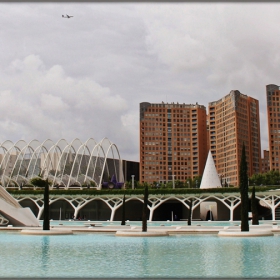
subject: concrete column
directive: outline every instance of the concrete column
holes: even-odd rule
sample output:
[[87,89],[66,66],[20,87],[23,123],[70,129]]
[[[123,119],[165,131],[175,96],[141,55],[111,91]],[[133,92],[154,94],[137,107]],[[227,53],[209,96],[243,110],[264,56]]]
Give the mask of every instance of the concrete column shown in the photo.
[[172,175],[173,190],[174,188],[175,190],[175,175]]

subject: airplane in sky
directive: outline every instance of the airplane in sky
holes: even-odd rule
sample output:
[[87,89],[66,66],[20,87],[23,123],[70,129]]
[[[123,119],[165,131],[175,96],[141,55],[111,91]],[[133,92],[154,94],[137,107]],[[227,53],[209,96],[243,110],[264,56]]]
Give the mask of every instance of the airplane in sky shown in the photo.
[[66,14],[67,15],[62,15],[63,18],[70,18],[74,16],[70,16]]

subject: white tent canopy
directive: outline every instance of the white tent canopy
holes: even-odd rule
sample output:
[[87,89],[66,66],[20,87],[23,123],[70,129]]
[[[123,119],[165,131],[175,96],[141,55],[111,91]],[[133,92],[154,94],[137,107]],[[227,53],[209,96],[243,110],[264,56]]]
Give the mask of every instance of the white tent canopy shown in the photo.
[[217,172],[213,158],[210,149],[209,151],[203,174],[201,183],[200,188],[204,189],[211,188],[218,188],[222,187],[221,184],[220,179]]

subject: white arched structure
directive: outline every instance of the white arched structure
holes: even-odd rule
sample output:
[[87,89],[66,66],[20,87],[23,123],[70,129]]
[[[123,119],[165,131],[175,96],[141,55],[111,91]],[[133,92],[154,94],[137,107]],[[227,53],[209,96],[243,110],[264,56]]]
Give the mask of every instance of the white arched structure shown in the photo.
[[0,144],[0,181],[2,186],[6,188],[20,188],[24,185],[30,184],[31,179],[40,176],[51,181],[51,188],[58,187],[67,189],[73,187],[93,186],[100,189],[102,185],[102,181],[108,181],[109,177],[115,175],[116,179],[120,182],[124,180],[120,155],[117,146],[108,139],[104,137],[100,142],[96,142],[93,138],[89,138],[85,143],[76,138],[72,142],[68,143],[65,139],[61,139],[55,143],[52,140],[48,139],[41,143],[37,140],[33,140],[27,143],[23,140],[14,143],[8,140]]
[[[218,190],[214,193],[196,194],[189,194],[149,195],[148,209],[150,210],[149,221],[153,221],[154,211],[162,204],[171,200],[176,200],[184,205],[188,210],[191,199],[193,204],[192,209],[195,210],[203,202],[211,200],[215,200],[220,202],[229,209],[229,221],[233,221],[234,212],[241,202],[240,194],[239,192],[225,193],[219,193]],[[110,221],[114,221],[114,217],[117,210],[122,206],[123,200],[123,195],[119,194],[113,195],[112,194],[108,195],[104,194],[91,196],[87,195],[57,195],[50,195],[50,205],[58,200],[65,200],[72,206],[75,218],[77,216],[82,208],[93,200],[101,200],[107,205],[111,212],[110,217]],[[273,191],[266,191],[260,192],[255,196],[260,202],[261,205],[265,205],[267,208],[271,209],[272,219],[274,222],[276,219],[276,210],[280,205],[280,190],[275,190]],[[12,195],[19,203],[26,199],[31,200],[37,207],[39,211],[36,219],[40,219],[43,211],[43,196],[23,194],[19,194]],[[137,200],[143,203],[143,195],[131,194],[125,201],[127,202],[131,200]]]

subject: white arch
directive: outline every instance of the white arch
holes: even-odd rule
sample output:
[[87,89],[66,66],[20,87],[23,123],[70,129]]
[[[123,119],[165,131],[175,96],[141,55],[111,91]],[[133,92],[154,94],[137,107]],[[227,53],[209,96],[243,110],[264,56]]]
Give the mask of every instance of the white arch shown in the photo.
[[[10,159],[11,155],[9,152],[13,149],[16,149],[14,150],[18,151],[18,153],[20,154],[16,155],[16,159],[12,168],[11,173],[11,174],[8,181],[7,186],[8,187],[10,183],[10,181],[12,181],[16,182],[16,181],[11,179],[13,179],[13,173],[16,167],[18,160],[19,155],[21,154],[21,151],[15,144],[7,153],[9,156]],[[3,171],[6,172],[6,169],[8,165],[8,160],[7,163],[5,170]],[[16,184],[19,186],[17,183]]]
[[[163,203],[169,200],[174,199],[179,201],[183,203],[188,209],[189,207],[187,201],[193,200],[193,210],[200,205],[201,202],[214,198],[222,202],[227,200],[234,199],[240,199],[240,194],[233,195],[233,193],[218,193],[218,190],[217,193],[209,194],[205,194],[201,193],[197,194],[182,194],[178,195],[174,194],[170,195],[150,195],[148,199],[150,204],[148,207],[150,211],[149,221],[152,221],[152,216],[151,211],[153,211]],[[72,206],[76,215],[86,205],[92,201],[98,199],[103,201],[111,210],[110,222],[114,220],[114,216],[117,209],[122,206],[123,194],[111,195],[93,196],[95,197],[88,196],[72,195],[70,194],[66,196],[62,195],[58,196],[57,194],[53,196],[50,194],[50,199],[51,203],[55,202],[56,200],[63,199],[70,203]],[[266,192],[260,192],[255,196],[272,210],[272,220],[275,220],[275,210],[280,204],[280,191],[277,190],[270,193]],[[19,193],[19,194],[13,196],[19,201],[26,199],[30,199],[35,203],[38,208],[41,214],[40,209],[43,209],[43,195],[40,197],[33,195],[27,195]],[[133,200],[137,200],[143,203],[143,194],[131,194],[126,198],[126,202]]]
[[[114,145],[116,144],[114,144],[109,141],[110,142],[110,146],[108,148],[105,156],[105,160],[103,166],[102,172],[101,175],[101,179],[103,176],[105,167],[108,156],[108,154],[113,146],[115,146],[117,150],[118,154],[119,155],[119,153],[117,147]],[[120,157],[119,157],[119,161],[120,161]],[[101,184],[99,187],[101,188]],[[118,179],[118,176],[116,175],[114,176],[117,176]],[[114,164],[115,166],[115,161]],[[116,169],[115,172],[116,173]]]
[[[118,180],[123,179],[123,175],[120,171],[121,161],[120,153],[116,145],[111,142],[108,138],[103,138],[100,142],[96,142],[94,138],[88,138],[84,144],[80,139],[76,138],[69,143],[64,139],[60,139],[55,143],[50,139],[46,139],[41,143],[35,139],[28,142],[19,139],[15,144],[9,140],[3,142],[0,146],[0,155],[2,153],[0,165],[1,171],[1,182],[4,187],[8,187],[11,182],[19,187],[22,182],[27,183],[33,178],[37,177],[41,172],[44,178],[48,178],[52,181],[51,188],[58,183],[62,185],[67,189],[70,185],[74,183],[81,186],[84,183],[91,181],[95,182],[98,187],[101,188],[102,178],[105,173],[105,169],[109,175],[108,156],[110,152],[113,158],[112,167]],[[72,159],[69,174],[65,174],[65,168],[69,158],[70,154],[73,154],[73,162]],[[119,172],[116,172],[117,166],[119,166]]]

